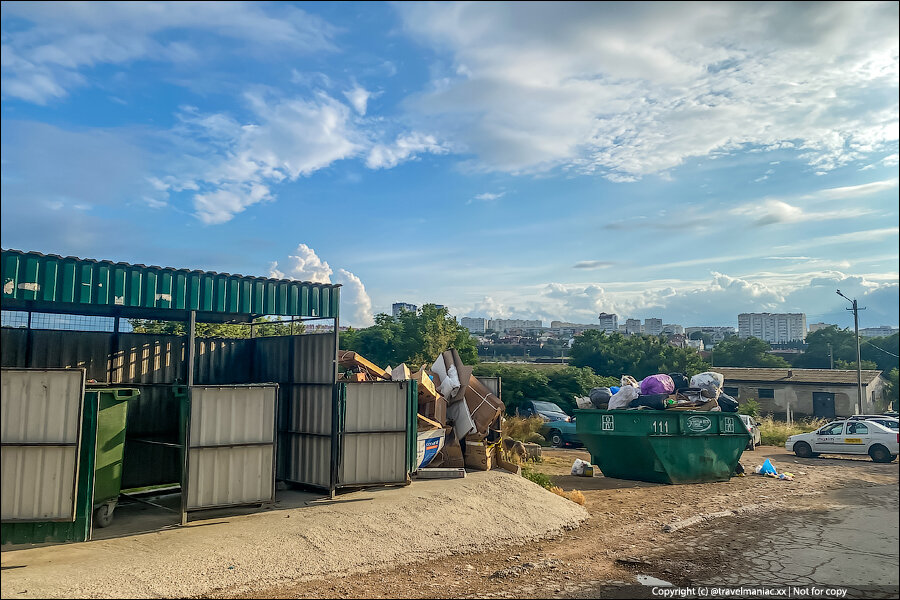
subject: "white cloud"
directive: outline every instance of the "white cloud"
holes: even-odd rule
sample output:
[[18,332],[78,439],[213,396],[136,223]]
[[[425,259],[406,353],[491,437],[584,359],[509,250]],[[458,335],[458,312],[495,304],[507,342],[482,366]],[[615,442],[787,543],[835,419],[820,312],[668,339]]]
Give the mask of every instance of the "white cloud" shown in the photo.
[[333,270],[328,263],[320,258],[312,248],[301,242],[294,253],[282,261],[273,261],[269,266],[270,277],[285,278],[322,283],[337,283],[342,285],[341,304],[342,313],[346,318],[349,311],[352,316],[345,319],[351,324],[358,327],[365,327],[373,325],[372,302],[360,278],[348,270],[341,268],[337,269],[336,281],[332,282]]
[[410,133],[399,135],[393,144],[388,145],[382,144],[375,144],[370,150],[366,162],[366,166],[372,169],[391,168],[404,161],[413,158],[422,153],[444,154],[449,150],[439,143],[433,135],[423,134],[415,131]]
[[180,115],[181,125],[175,133],[186,154],[194,153],[188,169],[164,181],[175,189],[197,189],[193,199],[196,216],[208,224],[224,223],[253,204],[274,198],[269,186],[284,181],[292,181],[326,167],[338,160],[354,156],[361,151],[364,140],[351,121],[349,107],[320,92],[313,99],[271,98],[257,94],[245,95],[252,113],[253,122],[241,123],[225,114],[204,115],[187,106]]
[[344,92],[344,95],[359,115],[364,116],[366,113],[368,100],[372,97],[372,93],[357,85],[351,90]]
[[501,198],[507,193],[505,192],[493,193],[489,192],[485,192],[477,195],[471,199],[477,201],[490,202]]
[[693,4],[688,11],[679,4],[543,3],[409,3],[398,6],[406,29],[425,44],[450,53],[453,70],[436,74],[429,88],[409,101],[419,117],[456,149],[477,155],[483,168],[517,173],[561,167],[602,174],[613,181],[629,181],[675,167],[690,157],[727,153],[743,147],[766,149],[793,148],[819,173],[897,146],[897,7],[896,3],[807,5],[782,3],[754,4],[731,3]]
[[752,218],[755,226],[762,226],[776,224],[788,224],[792,223],[854,218],[873,212],[864,208],[852,208],[824,211],[817,211],[805,210],[799,207],[780,200],[770,199],[759,203],[753,203],[732,209],[731,213],[735,215],[748,216]]
[[[242,52],[254,51],[303,52],[331,50],[334,28],[322,19],[289,5],[236,2],[215,3],[207,2],[26,2],[3,4],[4,21],[17,17],[30,23],[31,27],[4,30],[2,46],[2,95],[40,104],[66,96],[72,87],[88,84],[89,80],[81,71],[103,64],[120,65],[143,59],[177,64],[195,61],[211,47]],[[229,41],[220,47],[210,43],[194,47],[192,34],[199,31],[217,35]]]

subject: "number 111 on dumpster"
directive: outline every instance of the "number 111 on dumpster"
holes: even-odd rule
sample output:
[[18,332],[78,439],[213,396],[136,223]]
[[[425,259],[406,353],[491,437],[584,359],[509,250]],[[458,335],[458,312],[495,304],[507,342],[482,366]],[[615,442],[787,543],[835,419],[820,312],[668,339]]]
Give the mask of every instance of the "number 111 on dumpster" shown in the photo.
[[651,426],[653,433],[669,433],[668,421],[653,421]]

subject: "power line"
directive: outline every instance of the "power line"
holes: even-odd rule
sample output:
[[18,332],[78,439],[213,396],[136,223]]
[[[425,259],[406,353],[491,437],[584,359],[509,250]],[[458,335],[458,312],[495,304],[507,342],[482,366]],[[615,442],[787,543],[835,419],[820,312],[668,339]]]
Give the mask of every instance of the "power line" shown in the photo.
[[898,358],[900,358],[898,355],[883,349],[879,347],[867,340],[865,340],[861,343],[872,345],[871,346],[891,356]]

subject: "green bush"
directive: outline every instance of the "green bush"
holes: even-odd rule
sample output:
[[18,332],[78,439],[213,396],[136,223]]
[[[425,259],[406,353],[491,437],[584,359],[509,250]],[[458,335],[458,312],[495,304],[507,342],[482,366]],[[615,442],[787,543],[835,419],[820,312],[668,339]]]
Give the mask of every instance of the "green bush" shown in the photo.
[[521,474],[523,477],[529,480],[544,488],[549,490],[553,485],[548,475],[534,470],[528,467],[523,467]]
[[753,417],[758,417],[760,413],[760,406],[757,400],[753,399],[749,399],[744,403],[739,406],[739,413],[747,415]]
[[789,436],[814,431],[829,421],[826,419],[819,419],[797,420],[792,424],[782,421],[777,421],[769,415],[758,422],[761,438],[761,444],[768,445],[783,446]]

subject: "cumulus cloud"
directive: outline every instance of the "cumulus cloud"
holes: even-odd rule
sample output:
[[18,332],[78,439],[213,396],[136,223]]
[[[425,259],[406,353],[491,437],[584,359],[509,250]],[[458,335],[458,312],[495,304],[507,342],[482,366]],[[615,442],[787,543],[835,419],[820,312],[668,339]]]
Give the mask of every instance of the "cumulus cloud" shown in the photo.
[[372,312],[372,302],[360,278],[348,270],[339,268],[332,282],[333,269],[327,262],[321,259],[310,246],[300,243],[294,252],[284,260],[271,262],[269,266],[270,277],[294,279],[319,283],[337,283],[342,285],[341,304],[341,312],[349,323],[358,327],[367,327],[374,323]]
[[372,97],[372,93],[358,85],[351,90],[344,92],[344,95],[359,115],[362,116],[366,115],[368,100]]
[[493,193],[489,192],[485,192],[474,196],[473,200],[485,202],[493,201],[499,199],[504,196],[506,192]]
[[25,2],[3,4],[4,24],[17,19],[16,27],[4,27],[2,49],[2,95],[40,104],[66,96],[73,87],[87,85],[90,80],[80,71],[101,65],[122,65],[138,60],[160,61],[177,64],[196,61],[205,49],[194,44],[192,36],[185,31],[211,33],[229,40],[228,46],[247,51],[242,43],[269,50],[306,52],[333,50],[334,27],[322,19],[290,5],[241,2],[214,3],[200,2]]
[[676,167],[691,157],[718,155],[740,149],[794,149],[819,173],[897,146],[897,110],[898,44],[896,3],[807,5],[783,3],[752,4],[733,3],[693,4],[688,11],[678,4],[540,3],[409,3],[398,6],[406,30],[426,45],[449,54],[453,70],[437,71],[429,88],[410,100],[410,105],[441,137],[477,156],[483,169],[528,173],[558,167],[599,173],[614,181],[628,181]]
[[336,161],[354,156],[360,151],[365,140],[352,122],[349,107],[320,91],[312,99],[272,97],[262,94],[248,93],[245,97],[253,120],[241,122],[226,114],[203,114],[191,107],[184,107],[180,115],[180,124],[174,133],[187,154],[194,153],[186,171],[168,177],[164,183],[178,189],[193,189],[198,191],[193,197],[195,215],[206,224],[224,223],[254,204],[274,198],[269,187],[283,181],[292,181],[326,167]]
[[372,169],[391,168],[404,161],[414,158],[418,155],[423,153],[444,154],[449,150],[437,141],[433,135],[419,133],[415,132],[400,134],[392,144],[375,144],[370,150],[366,160],[366,166]]

